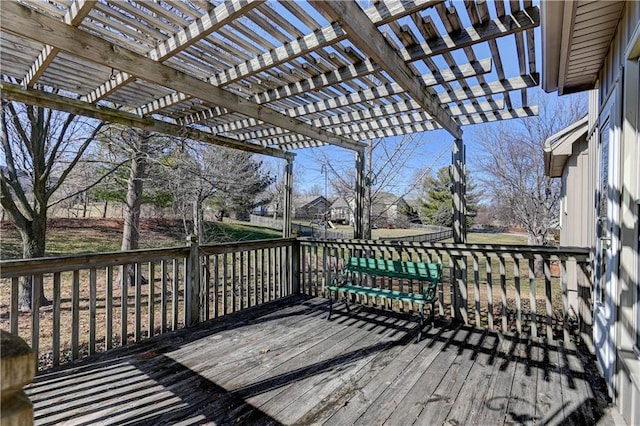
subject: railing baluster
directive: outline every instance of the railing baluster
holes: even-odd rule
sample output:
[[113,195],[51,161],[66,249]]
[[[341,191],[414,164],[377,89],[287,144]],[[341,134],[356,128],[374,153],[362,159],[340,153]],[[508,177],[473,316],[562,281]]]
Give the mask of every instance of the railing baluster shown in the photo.
[[474,253],[472,257],[473,259],[474,283],[474,291],[475,309],[474,313],[475,317],[475,323],[477,328],[481,328],[481,314],[480,291],[479,268],[478,256]]
[[220,313],[219,307],[220,299],[219,290],[220,292],[220,285],[219,287],[220,282],[219,273],[220,273],[219,266],[219,255],[215,254],[214,257],[214,280],[213,287],[214,309],[214,318],[218,318]]
[[148,331],[147,336],[150,337],[154,336],[155,332],[155,262],[149,262],[148,265],[148,327]]
[[95,354],[96,350],[96,307],[97,285],[96,268],[91,268],[89,272],[89,343],[88,352],[90,355]]
[[172,281],[172,330],[177,330],[178,328],[179,311],[178,307],[179,303],[179,270],[178,259],[173,259],[172,266],[172,274],[173,272]]
[[319,292],[320,296],[323,292],[322,291],[326,285],[328,285],[329,276],[329,272],[330,266],[328,265],[328,261],[329,257],[328,254],[328,250],[327,248],[323,248],[323,275],[322,273],[323,279],[322,285]]
[[72,287],[72,319],[71,328],[72,332],[71,339],[71,350],[72,360],[79,359],[79,295],[79,270],[73,270]]
[[490,256],[486,256],[486,271],[487,281],[488,315],[488,325],[490,330],[494,330],[494,315],[493,311],[494,307],[493,284],[492,279],[492,259]]
[[251,307],[257,304],[254,298],[253,302],[251,298],[255,297],[255,274],[252,270],[254,263],[252,260],[253,256],[255,256],[255,250],[247,251],[247,307]]
[[456,318],[456,314],[455,287],[456,283],[455,282],[456,278],[455,274],[454,257],[450,255],[448,261],[449,259],[449,292],[448,290],[450,305],[450,314],[452,319]]
[[546,334],[549,341],[553,340],[552,318],[553,316],[552,300],[551,277],[549,257],[545,257],[544,260],[545,291],[546,301],[546,318],[547,332]]
[[507,305],[506,282],[506,272],[505,259],[503,255],[499,255],[500,279],[501,301],[502,328],[501,332],[505,333],[508,332],[508,309]]
[[314,275],[314,279],[313,296],[318,296],[319,271],[319,263],[318,246],[315,246],[314,248],[315,270]]
[[272,275],[273,271],[272,264],[272,253],[273,249],[268,247],[267,252],[268,259],[267,260],[268,264],[267,283],[267,293],[268,301],[269,301],[273,300],[272,293],[273,282]]
[[[441,281],[438,286],[438,294],[439,308],[439,312],[438,312],[440,316],[444,316],[445,309],[444,298],[444,282],[441,278]],[[443,264],[443,260],[442,255],[440,252],[437,253],[438,263]]]
[[310,295],[314,295],[313,286],[312,274],[313,266],[313,259],[312,255],[313,249],[311,246],[307,251],[305,262],[308,266],[307,286],[308,290],[307,294]]
[[236,271],[237,255],[235,251],[231,255],[232,262],[231,265],[231,303],[232,307],[231,308],[231,312],[236,312],[236,305],[238,297],[237,296],[237,278]]
[[19,285],[20,285],[18,276],[11,279],[10,316],[11,324],[10,328],[13,335],[19,335],[19,320],[18,301]]
[[135,312],[134,317],[134,339],[137,343],[141,338],[141,304],[141,286],[142,282],[141,277],[142,277],[141,264],[137,262],[134,265],[134,286],[135,284],[134,293],[134,308]]
[[53,314],[52,337],[52,359],[54,367],[60,365],[60,335],[61,317],[60,319],[61,311],[61,275],[59,271],[53,274]]
[[[209,254],[203,257],[203,264],[201,268],[203,276],[201,282],[201,294],[200,299],[202,303],[200,314],[200,321],[206,321],[210,319],[210,309],[211,297],[210,282],[211,278],[210,269],[211,263]],[[204,312],[201,310],[204,309]]]
[[105,269],[105,350],[110,350],[113,346],[113,273],[113,267],[108,265]]
[[168,271],[167,264],[167,260],[163,259],[161,262],[161,291],[160,295],[161,301],[160,313],[161,317],[161,333],[165,333],[167,330],[167,277]]
[[565,342],[570,342],[569,321],[569,313],[568,290],[568,281],[566,260],[562,259],[560,264],[561,268],[560,272],[561,276],[562,304],[563,302],[563,338]]
[[227,292],[228,282],[227,278],[228,276],[228,258],[227,253],[224,253],[222,257],[223,267],[222,287],[223,305],[223,315],[227,315],[229,313],[228,308],[228,296]]
[[32,275],[32,299],[31,322],[31,350],[35,353],[36,367],[38,366],[39,353],[40,325],[40,312],[41,292],[43,280],[43,276],[41,274]]
[[531,315],[530,326],[531,330],[530,333],[533,338],[537,338],[538,334],[537,319],[537,305],[536,292],[535,269],[535,258],[530,258],[528,262],[529,264],[529,276],[530,298],[530,309]]
[[128,331],[128,278],[124,275],[128,272],[126,271],[127,265],[120,265],[120,275],[121,299],[121,325],[120,342],[121,346],[127,345]]
[[239,302],[238,300],[239,310],[244,309],[244,304],[245,300],[244,295],[245,286],[244,273],[244,252],[238,252],[238,284]]
[[518,334],[522,334],[522,314],[521,293],[520,270],[520,265],[519,258],[515,257],[513,258],[514,268],[514,283],[515,289],[516,311],[516,327]]
[[306,246],[299,246],[300,254],[300,263],[301,261],[300,270],[301,290],[302,294],[309,295],[310,293],[308,290],[307,283],[305,278],[307,273],[307,250]]
[[191,291],[190,286],[192,285],[187,280],[191,275],[189,270],[190,266],[190,262],[185,258],[183,261],[182,268],[184,280],[183,287],[183,325],[185,327],[190,323],[191,311],[190,313],[191,304],[195,301],[191,300],[189,302],[188,298]]
[[265,293],[269,286],[265,286],[266,282],[267,265],[266,262],[266,253],[264,247],[260,251],[260,299],[261,303],[265,303]]

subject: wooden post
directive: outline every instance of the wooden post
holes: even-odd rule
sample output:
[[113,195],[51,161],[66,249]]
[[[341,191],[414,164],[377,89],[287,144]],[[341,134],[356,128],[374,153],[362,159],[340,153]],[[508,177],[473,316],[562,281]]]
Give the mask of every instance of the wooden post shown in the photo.
[[285,185],[283,215],[283,225],[282,234],[283,238],[291,238],[292,203],[293,175],[293,158],[288,158],[286,163],[284,176],[285,180],[284,185]]
[[356,151],[356,160],[355,164],[356,168],[356,185],[355,198],[354,221],[354,238],[359,239],[366,238],[365,234],[364,211],[364,203],[365,181],[364,173],[365,169],[365,159],[363,151]]
[[33,406],[23,390],[24,386],[32,381],[36,372],[36,356],[23,339],[0,329],[0,369],[1,373],[0,380],[0,415],[2,425],[33,425]]
[[[452,193],[453,205],[453,237],[455,243],[466,243],[466,205],[465,192],[466,188],[465,179],[465,160],[464,145],[461,138],[456,138],[453,145],[451,175],[453,183]],[[455,320],[468,323],[467,307],[468,301],[467,293],[466,258],[456,256],[453,261],[454,275],[453,286],[454,284],[454,292],[452,300],[454,304]]]
[[453,209],[454,213],[453,222],[453,235],[455,243],[466,243],[466,177],[465,154],[465,148],[462,139],[455,139],[453,147],[452,164],[453,198]]
[[188,319],[186,326],[192,326],[198,323],[200,319],[201,302],[200,281],[200,271],[199,248],[197,236],[192,234],[187,237],[187,244],[190,248],[189,256],[187,262],[185,281],[185,311],[189,314],[184,316]]

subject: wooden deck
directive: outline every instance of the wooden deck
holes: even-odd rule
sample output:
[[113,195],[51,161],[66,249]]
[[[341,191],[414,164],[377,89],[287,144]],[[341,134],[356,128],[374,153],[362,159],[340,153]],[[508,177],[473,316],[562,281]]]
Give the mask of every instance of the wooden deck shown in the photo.
[[420,344],[413,344],[416,323],[402,316],[365,309],[346,317],[340,306],[333,321],[326,321],[327,307],[325,299],[293,297],[126,347],[104,353],[65,367],[41,373],[26,390],[35,405],[35,424],[298,424],[361,425],[504,424],[617,424],[618,417],[613,417],[602,395],[604,383],[595,373],[593,360],[562,344],[500,339],[497,334],[468,327],[453,327],[437,323],[427,329]]

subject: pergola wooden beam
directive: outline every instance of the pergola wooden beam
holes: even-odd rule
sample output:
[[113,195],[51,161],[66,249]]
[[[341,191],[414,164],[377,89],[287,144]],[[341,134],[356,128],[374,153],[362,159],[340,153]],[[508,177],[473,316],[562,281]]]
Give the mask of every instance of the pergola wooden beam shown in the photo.
[[324,13],[333,20],[340,23],[341,27],[346,31],[352,41],[359,49],[370,57],[386,71],[402,87],[417,101],[430,116],[453,136],[457,138],[461,138],[462,132],[459,125],[448,115],[437,101],[434,92],[429,90],[419,81],[403,60],[358,5],[354,2],[330,1],[313,0],[311,3],[315,8]]
[[56,20],[34,10],[13,2],[4,2],[0,21],[2,30],[52,46],[91,61],[120,70],[137,77],[193,96],[279,127],[285,128],[323,142],[354,150],[363,150],[365,145],[350,139],[337,136],[325,130],[313,127],[308,124],[242,98],[227,91],[153,60],[124,47],[115,45],[89,33]]
[[438,38],[434,38],[407,48],[400,49],[398,53],[401,58],[406,61],[415,61],[432,56],[438,52],[441,54],[498,38],[526,30],[535,28],[540,22],[538,7],[531,7],[524,10],[514,12],[510,15],[502,16],[479,25],[461,29],[461,31],[454,35],[443,35]]
[[[49,65],[52,63],[59,51],[57,48],[47,45],[45,46],[35,62],[31,65],[30,69],[22,79],[21,84],[26,87],[32,87],[37,81],[44,73]],[[75,27],[79,26],[92,9],[97,0],[74,0],[71,5],[64,18],[64,22]]]
[[[293,60],[299,57],[345,39],[347,35],[339,25],[331,24],[310,34],[282,45],[210,77],[209,81],[213,84],[219,86],[228,85],[255,75],[266,70]],[[413,13],[423,8],[441,3],[445,0],[411,0],[413,1],[393,2],[387,7],[382,7],[378,5],[368,8],[365,12],[374,24],[378,26],[385,24]],[[168,100],[179,100],[180,95],[166,100],[150,103],[154,105],[165,105],[165,107],[172,105]],[[143,110],[150,110],[149,105],[139,107]]]
[[[374,122],[363,122],[353,121],[348,125],[338,125],[332,129],[338,134],[347,135],[360,140],[365,140],[386,137],[400,136],[418,132],[426,132],[441,129],[438,125],[424,120],[423,114],[414,113],[398,116],[386,117]],[[228,128],[222,126],[214,129],[222,130],[241,140],[251,140],[266,146],[278,146],[282,148],[293,149],[291,144],[308,143],[314,142],[305,137],[278,129],[270,128],[251,130],[247,130],[236,135]],[[478,114],[464,114],[455,116],[463,125],[468,125],[507,120],[517,118],[531,117],[538,114],[538,106],[528,107],[489,112]]]
[[[251,98],[258,103],[266,103],[303,93],[309,90],[314,90],[337,82],[344,81],[378,70],[378,66],[367,59],[357,64],[348,66],[305,80],[282,87],[270,90],[259,95],[255,95]],[[472,64],[464,64],[454,68],[441,70],[437,73],[423,75],[419,77],[425,85],[429,87],[439,84],[477,76],[491,71],[491,59],[484,59]],[[181,122],[186,124],[198,122],[229,112],[214,107],[211,111],[201,112],[180,119]],[[294,117],[315,112],[306,105],[282,111],[287,115]],[[171,102],[154,101],[157,107],[164,107],[169,106]],[[146,105],[139,111],[148,111],[157,110],[150,105]],[[326,105],[331,103],[332,99],[321,101]],[[172,94],[170,98],[177,98],[179,94]]]
[[[196,20],[147,53],[147,57],[156,61],[162,62],[183,50],[227,24],[248,11],[262,4],[266,0],[229,0],[212,9],[209,13]],[[94,103],[112,93],[136,78],[132,75],[122,72],[118,72],[109,80],[81,99]]]
[[243,151],[285,159],[292,159],[296,155],[285,151],[206,132],[192,128],[178,125],[146,117],[142,117],[126,112],[110,108],[96,106],[90,103],[65,97],[42,91],[26,88],[10,83],[0,82],[0,95],[3,99],[48,108],[54,109],[73,114],[81,115],[112,123],[128,126],[176,137],[185,138]]
[[[310,119],[309,123],[315,126],[346,126],[362,122],[382,120],[392,117],[398,117],[405,122],[415,121],[417,122],[432,121],[428,115],[420,110],[420,106],[413,99],[403,102],[398,102],[380,107],[363,110],[353,111],[339,115],[334,115]],[[239,120],[211,126],[213,132],[218,133],[236,132],[241,131],[246,134],[257,134],[249,138],[260,138],[267,134],[271,135],[286,134],[287,130],[271,127],[259,130],[251,131],[252,127],[260,126],[265,124],[257,120],[249,118]],[[477,105],[466,104],[461,107],[454,106],[447,109],[455,118],[472,115],[495,114],[494,109],[502,109],[502,101],[492,103],[484,102]],[[499,113],[506,113],[506,111],[499,111]]]

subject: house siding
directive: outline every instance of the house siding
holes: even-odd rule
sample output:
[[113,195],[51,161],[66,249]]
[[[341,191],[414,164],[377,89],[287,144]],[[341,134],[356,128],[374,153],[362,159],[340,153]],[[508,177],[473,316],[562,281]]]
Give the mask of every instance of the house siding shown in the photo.
[[[640,19],[640,2],[630,1],[626,4],[613,41],[600,73],[597,88],[590,95],[589,122],[589,139],[588,182],[585,194],[596,194],[598,170],[598,123],[600,115],[611,96],[616,96],[614,108],[621,114],[619,140],[619,175],[620,187],[616,188],[620,198],[618,217],[616,217],[619,260],[615,290],[616,320],[613,330],[609,330],[615,342],[616,354],[615,372],[609,383],[611,394],[628,424],[640,424],[640,359],[634,349],[637,345],[638,325],[637,303],[639,290],[638,241],[638,222],[640,195],[640,148],[638,114],[640,76],[637,57],[629,57],[630,49],[640,42],[637,38]],[[596,214],[592,198],[587,222],[582,229],[590,229],[587,243],[595,252],[596,242]]]

